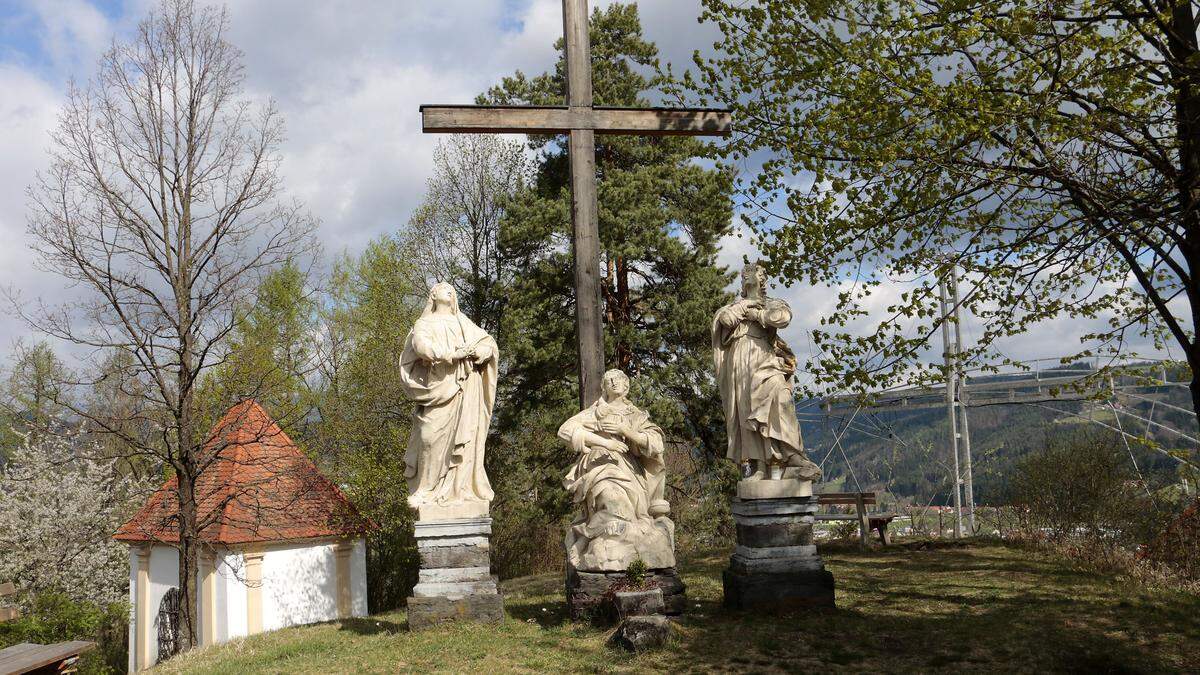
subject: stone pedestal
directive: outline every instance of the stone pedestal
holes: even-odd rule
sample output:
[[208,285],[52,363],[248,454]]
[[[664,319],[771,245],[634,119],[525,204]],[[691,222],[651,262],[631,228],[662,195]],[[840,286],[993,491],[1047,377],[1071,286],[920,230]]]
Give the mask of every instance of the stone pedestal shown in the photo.
[[[588,572],[576,570],[568,564],[566,584],[566,593],[569,612],[572,620],[596,620],[605,618],[597,615],[609,611],[604,607],[605,597],[613,587],[626,580],[625,572]],[[686,605],[686,587],[675,568],[648,570],[646,578],[655,583],[662,593],[664,613],[669,616],[677,616],[682,614]]]
[[[818,499],[811,495],[811,484],[795,491],[807,496],[783,496],[754,499],[739,498],[734,500],[732,508],[737,530],[737,546],[723,577],[725,606],[732,609],[782,611],[810,607],[834,607],[834,578],[825,568],[813,542],[813,515],[818,507]],[[769,486],[774,494],[783,486]],[[753,490],[739,490],[739,494],[753,493]],[[767,483],[784,482],[764,480],[755,482]]]
[[490,545],[491,519],[485,517],[424,521],[415,523],[415,536],[420,557],[419,582],[407,602],[409,630],[419,630],[450,620],[470,620],[486,622],[497,622],[503,620],[503,604],[496,578],[490,574]]

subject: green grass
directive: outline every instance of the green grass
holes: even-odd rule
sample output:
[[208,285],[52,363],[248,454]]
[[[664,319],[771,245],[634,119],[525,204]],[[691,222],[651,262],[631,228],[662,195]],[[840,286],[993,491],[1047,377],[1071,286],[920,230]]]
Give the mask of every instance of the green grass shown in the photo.
[[408,632],[404,612],[279,631],[184,655],[158,669],[163,672],[214,673],[446,672],[790,672],[816,670],[910,672],[1143,672],[1200,671],[1200,597],[1179,592],[1140,588],[1119,579],[1077,570],[1059,559],[989,542],[962,547],[943,545],[919,550],[901,547],[860,551],[846,548],[822,551],[836,579],[838,609],[769,617],[722,610],[720,572],[726,565],[725,554],[696,557],[681,564],[689,595],[688,613],[678,624],[672,644],[656,652],[633,656],[605,648],[606,631],[566,621],[559,574],[514,579],[504,584],[509,619],[499,626],[457,625],[414,634]]

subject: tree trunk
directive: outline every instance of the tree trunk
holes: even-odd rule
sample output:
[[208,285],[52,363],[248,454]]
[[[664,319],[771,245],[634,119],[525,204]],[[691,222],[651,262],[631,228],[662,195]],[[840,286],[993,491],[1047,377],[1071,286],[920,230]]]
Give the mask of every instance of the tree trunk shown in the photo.
[[[615,323],[619,326],[631,324],[631,311],[629,291],[629,274],[626,258],[618,257],[616,263],[616,310],[617,320]],[[616,347],[617,366],[631,376],[636,374],[630,372],[633,361],[632,349],[626,340],[618,339]]]
[[[180,597],[179,616],[180,622],[177,642],[180,653],[198,645],[196,630],[198,623],[196,577],[198,570],[198,552],[197,507],[195,496],[195,477],[190,470],[186,469],[178,475],[178,495],[180,511],[179,538],[178,553],[179,557],[178,572]],[[180,462],[186,467],[190,462]]]
[[1172,9],[1170,33],[1167,40],[1172,56],[1174,83],[1176,98],[1176,121],[1179,144],[1179,173],[1177,182],[1178,202],[1184,229],[1184,236],[1190,250],[1184,250],[1183,255],[1188,265],[1189,276],[1186,291],[1193,320],[1193,334],[1190,344],[1183,345],[1192,374],[1190,386],[1197,425],[1200,429],[1200,348],[1197,344],[1200,326],[1200,288],[1195,277],[1196,267],[1193,262],[1200,259],[1200,84],[1197,80],[1197,58],[1200,54],[1196,32],[1197,28],[1191,0],[1176,0]]

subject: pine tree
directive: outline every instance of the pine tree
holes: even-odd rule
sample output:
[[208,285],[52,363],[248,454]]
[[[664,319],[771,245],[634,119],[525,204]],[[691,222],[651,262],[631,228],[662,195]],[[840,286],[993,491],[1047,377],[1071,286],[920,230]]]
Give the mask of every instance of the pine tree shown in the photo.
[[[597,136],[599,224],[602,252],[606,366],[624,369],[634,380],[634,401],[647,408],[677,446],[710,458],[724,454],[724,431],[711,374],[710,321],[717,309],[728,300],[729,272],[715,264],[719,241],[730,231],[732,178],[727,170],[704,167],[705,145],[688,137]],[[500,538],[510,523],[519,538],[532,527],[561,536],[559,517],[571,507],[558,483],[571,458],[554,437],[558,424],[576,410],[576,349],[568,160],[562,137],[532,137],[531,144],[541,158],[531,187],[508,207],[500,232],[501,254],[519,270],[506,293],[501,348],[506,368],[494,429],[499,432],[501,448],[489,453],[489,470],[499,491],[496,507]],[[643,38],[636,5],[615,5],[592,13],[591,32],[595,104],[647,107],[669,82],[658,72],[657,47]],[[479,98],[487,103],[557,105],[563,102],[565,64],[561,59],[554,71],[530,78],[519,72]],[[517,568],[538,565],[529,558],[506,562]]]

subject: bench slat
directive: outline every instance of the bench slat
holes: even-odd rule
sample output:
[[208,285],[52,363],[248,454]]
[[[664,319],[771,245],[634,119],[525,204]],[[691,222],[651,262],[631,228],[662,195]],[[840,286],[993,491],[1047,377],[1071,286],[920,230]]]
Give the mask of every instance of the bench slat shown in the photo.
[[[820,504],[831,505],[829,504],[849,505],[858,504],[860,493],[825,493],[817,495]],[[872,492],[870,493],[861,493],[861,497],[864,504],[869,504],[874,505],[876,502],[876,494]]]
[[0,651],[0,673],[24,673],[72,659],[83,653],[95,647],[95,643],[87,641],[73,641],[48,645],[40,645],[29,643],[22,643]]
[[16,594],[16,589],[15,585],[11,582],[4,582],[0,584],[0,597],[12,595]]

